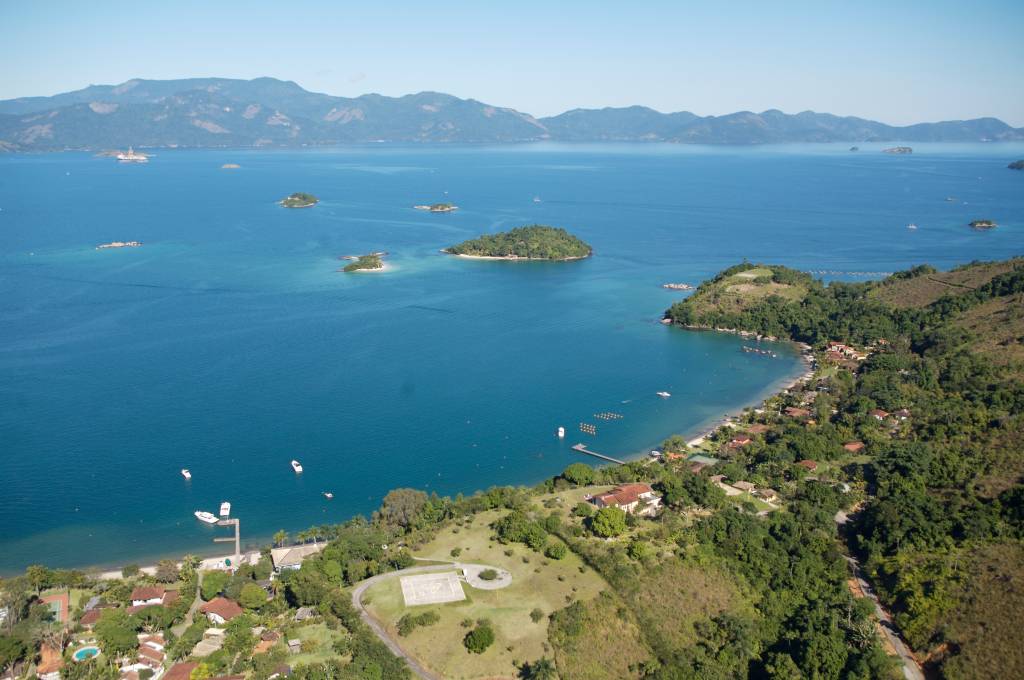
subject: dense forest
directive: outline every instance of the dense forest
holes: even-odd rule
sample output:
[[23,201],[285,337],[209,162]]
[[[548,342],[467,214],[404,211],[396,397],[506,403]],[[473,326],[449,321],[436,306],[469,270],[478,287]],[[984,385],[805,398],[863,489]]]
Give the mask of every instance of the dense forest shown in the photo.
[[587,244],[564,229],[541,225],[534,225],[516,228],[506,232],[485,235],[449,247],[444,251],[452,254],[517,259],[565,260],[589,257],[592,253],[592,248]]

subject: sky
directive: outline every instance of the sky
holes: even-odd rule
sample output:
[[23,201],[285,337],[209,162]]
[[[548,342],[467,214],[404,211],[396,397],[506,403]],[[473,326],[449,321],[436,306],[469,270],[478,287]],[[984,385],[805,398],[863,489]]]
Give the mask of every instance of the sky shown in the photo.
[[310,90],[347,97],[372,92],[395,96],[431,89],[543,116],[575,108],[645,105],[665,112],[687,110],[704,116],[776,108],[791,113],[809,110],[864,117],[892,124],[995,116],[1017,127],[1024,126],[1024,0],[920,1],[913,0],[684,2],[534,1],[500,2],[308,2],[304,0],[191,2],[0,0],[0,99],[60,93],[94,84],[117,84],[133,78],[158,79],[213,76],[243,78],[270,76],[293,81]]

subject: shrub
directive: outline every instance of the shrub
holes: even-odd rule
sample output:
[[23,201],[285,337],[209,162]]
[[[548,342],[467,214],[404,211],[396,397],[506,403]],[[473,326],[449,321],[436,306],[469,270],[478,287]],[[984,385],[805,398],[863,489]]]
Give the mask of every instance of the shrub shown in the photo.
[[493,569],[486,569],[481,571],[478,575],[480,579],[487,581],[491,581],[497,579],[498,575],[497,571]]
[[543,611],[538,608],[534,608],[530,613],[530,618],[534,623],[538,623],[544,616]]
[[433,625],[440,621],[440,615],[435,611],[430,610],[417,615],[410,614],[406,614],[401,617],[396,625],[400,636],[408,636],[418,627]]
[[453,548],[450,552],[451,557],[456,558],[461,554],[462,550],[461,548],[457,547]]
[[603,507],[591,519],[590,526],[591,530],[598,536],[604,538],[608,538],[620,535],[625,532],[627,527],[626,520],[626,513],[618,507]]
[[121,571],[123,578],[132,578],[140,573],[140,567],[136,564],[130,564],[123,567]]
[[494,643],[495,639],[494,631],[489,622],[485,621],[480,621],[477,626],[464,637],[464,644],[468,651],[472,653],[481,654]]
[[545,555],[550,558],[557,560],[563,559],[567,553],[567,547],[562,543],[550,543],[545,550]]
[[577,517],[588,518],[594,515],[596,510],[591,503],[580,501],[574,508],[573,512]]

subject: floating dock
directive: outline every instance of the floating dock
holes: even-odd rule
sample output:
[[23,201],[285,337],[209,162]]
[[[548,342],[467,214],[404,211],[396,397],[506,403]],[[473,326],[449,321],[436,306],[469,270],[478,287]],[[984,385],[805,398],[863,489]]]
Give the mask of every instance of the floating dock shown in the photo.
[[570,448],[577,451],[603,460],[622,465],[626,462],[612,457],[589,450],[584,444],[580,443]]

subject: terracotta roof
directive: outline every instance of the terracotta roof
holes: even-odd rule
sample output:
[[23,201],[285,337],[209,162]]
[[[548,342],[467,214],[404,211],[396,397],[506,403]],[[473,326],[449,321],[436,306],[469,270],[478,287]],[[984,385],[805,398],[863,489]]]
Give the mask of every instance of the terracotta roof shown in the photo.
[[747,432],[754,435],[759,434],[763,434],[767,432],[771,429],[768,425],[760,423],[755,423],[746,427]]
[[819,466],[815,461],[805,459],[800,461],[795,464],[810,471],[814,471]]
[[852,452],[858,452],[865,447],[864,443],[860,441],[854,441],[843,444],[843,448],[847,451]]
[[638,501],[641,494],[649,493],[653,490],[649,485],[641,483],[633,483],[616,487],[607,492],[597,495],[596,498],[606,505],[617,505],[615,506],[627,505]]
[[37,675],[52,673],[60,670],[64,665],[61,655],[54,649],[48,645],[42,644],[40,651],[41,660],[37,667]]
[[163,677],[162,680],[189,680],[191,672],[199,665],[197,662],[185,662],[183,663],[178,663],[172,666]]
[[226,621],[231,619],[243,613],[242,609],[238,604],[231,600],[221,597],[217,597],[212,600],[202,605],[200,609],[204,614],[208,614],[212,613],[221,617]]
[[737,481],[732,484],[733,487],[741,490],[748,491],[753,491],[756,487],[755,485],[749,482],[745,481]]
[[734,448],[749,445],[753,441],[750,437],[745,435],[741,435],[732,439],[729,444],[729,446]]
[[788,415],[792,417],[806,417],[810,415],[810,411],[801,408],[795,407],[786,407],[784,412]]
[[83,614],[80,620],[80,624],[84,626],[90,626],[95,624],[100,618],[104,610],[98,608],[87,611]]
[[275,645],[275,641],[266,640],[262,640],[256,644],[253,651],[253,654],[261,654],[265,653]]
[[162,586],[141,586],[134,589],[131,594],[130,599],[134,601],[139,600],[144,601],[154,599],[162,599],[166,591]]
[[162,663],[165,657],[164,653],[145,645],[141,645],[138,650],[138,654],[140,661],[144,658],[146,658]]
[[889,416],[889,413],[883,410],[879,409],[874,409],[869,412],[869,415],[873,416],[877,418],[884,418]]

